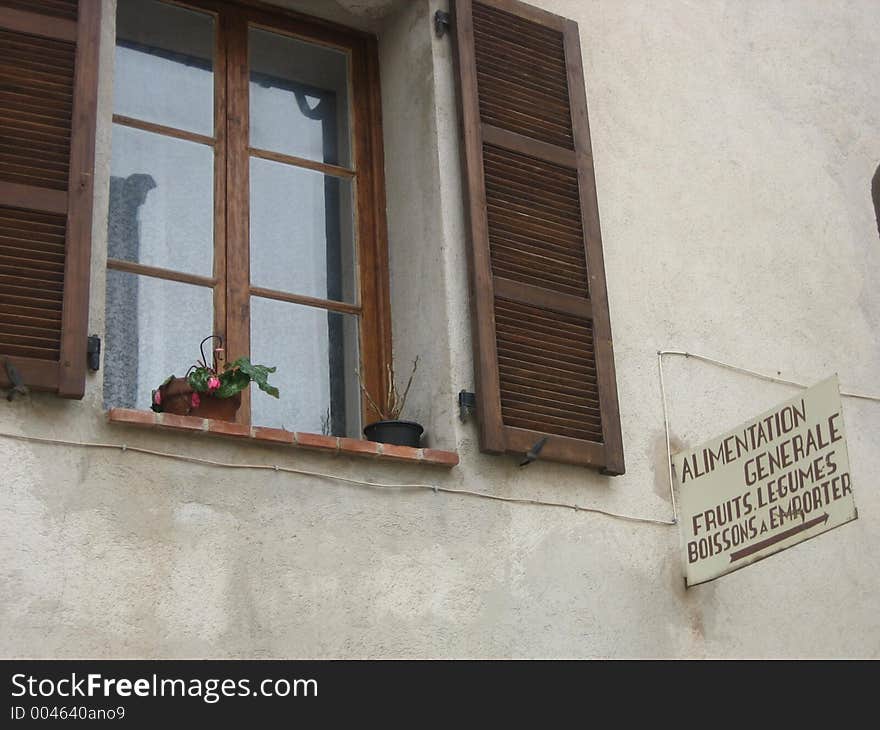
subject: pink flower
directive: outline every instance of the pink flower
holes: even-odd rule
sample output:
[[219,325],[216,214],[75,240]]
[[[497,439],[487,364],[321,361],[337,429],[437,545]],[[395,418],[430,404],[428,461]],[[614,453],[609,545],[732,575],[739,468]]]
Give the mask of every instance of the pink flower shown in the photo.
[[161,405],[162,399],[161,392],[160,390],[157,390],[153,391],[153,403],[156,405]]
[[210,393],[220,387],[220,381],[218,377],[212,376],[208,381],[207,386]]
[[194,408],[198,408],[200,405],[200,397],[197,392],[193,392],[191,398],[191,406]]

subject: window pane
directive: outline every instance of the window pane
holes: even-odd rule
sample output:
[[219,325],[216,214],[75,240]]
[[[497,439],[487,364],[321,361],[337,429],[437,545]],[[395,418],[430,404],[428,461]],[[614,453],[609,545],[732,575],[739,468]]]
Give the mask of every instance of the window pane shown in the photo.
[[114,89],[114,111],[119,114],[211,136],[213,132],[213,70],[214,20],[211,16],[153,0],[119,0],[117,10],[117,36]]
[[360,393],[357,375],[359,359],[357,317],[299,305],[254,297],[251,301],[251,362],[279,368],[269,379],[280,389],[280,399],[275,399],[252,386],[252,422],[257,425],[341,436],[360,437]]
[[357,303],[356,269],[352,208],[353,185],[351,181],[307,169],[251,157],[250,172],[251,206],[250,219],[251,284],[257,286],[324,299]]
[[172,138],[119,125],[113,126],[110,198],[108,232],[108,257],[210,277],[213,273],[213,148],[198,143]]
[[104,397],[106,407],[150,408],[150,393],[172,374],[182,377],[199,355],[199,342],[213,331],[213,294],[212,289],[111,270],[107,270],[106,340],[105,347]]
[[249,37],[250,69],[250,124],[251,146],[347,167],[351,164],[349,121],[348,78],[349,58],[346,53],[261,30],[251,29]]

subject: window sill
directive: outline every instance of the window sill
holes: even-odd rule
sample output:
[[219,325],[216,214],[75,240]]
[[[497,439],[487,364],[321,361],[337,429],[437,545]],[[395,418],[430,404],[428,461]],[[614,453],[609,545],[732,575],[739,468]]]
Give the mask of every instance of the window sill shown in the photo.
[[231,437],[243,441],[254,441],[265,444],[283,445],[345,455],[372,458],[381,460],[450,468],[459,464],[459,457],[456,452],[400,446],[350,438],[289,431],[272,428],[250,426],[215,420],[123,408],[113,408],[108,411],[109,422],[135,426]]

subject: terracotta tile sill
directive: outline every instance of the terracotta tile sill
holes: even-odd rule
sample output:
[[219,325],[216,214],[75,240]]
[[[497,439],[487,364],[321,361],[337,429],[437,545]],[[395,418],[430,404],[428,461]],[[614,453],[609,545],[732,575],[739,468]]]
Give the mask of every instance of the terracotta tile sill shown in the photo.
[[372,458],[382,460],[451,468],[459,464],[459,455],[455,452],[439,450],[405,447],[355,439],[250,426],[200,418],[132,409],[114,408],[108,411],[109,422],[143,427],[227,436],[243,441],[254,441],[265,444],[283,445],[346,455]]

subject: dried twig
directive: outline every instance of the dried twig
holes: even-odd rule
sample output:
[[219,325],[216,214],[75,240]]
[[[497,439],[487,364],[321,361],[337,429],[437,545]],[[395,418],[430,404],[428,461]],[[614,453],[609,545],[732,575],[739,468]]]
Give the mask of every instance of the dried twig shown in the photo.
[[395,373],[392,365],[387,365],[387,389],[382,407],[377,403],[370,393],[363,379],[362,373],[358,372],[360,387],[366,399],[382,420],[397,420],[403,411],[418,364],[419,359],[417,355],[413,363],[413,368],[402,396],[395,385]]

